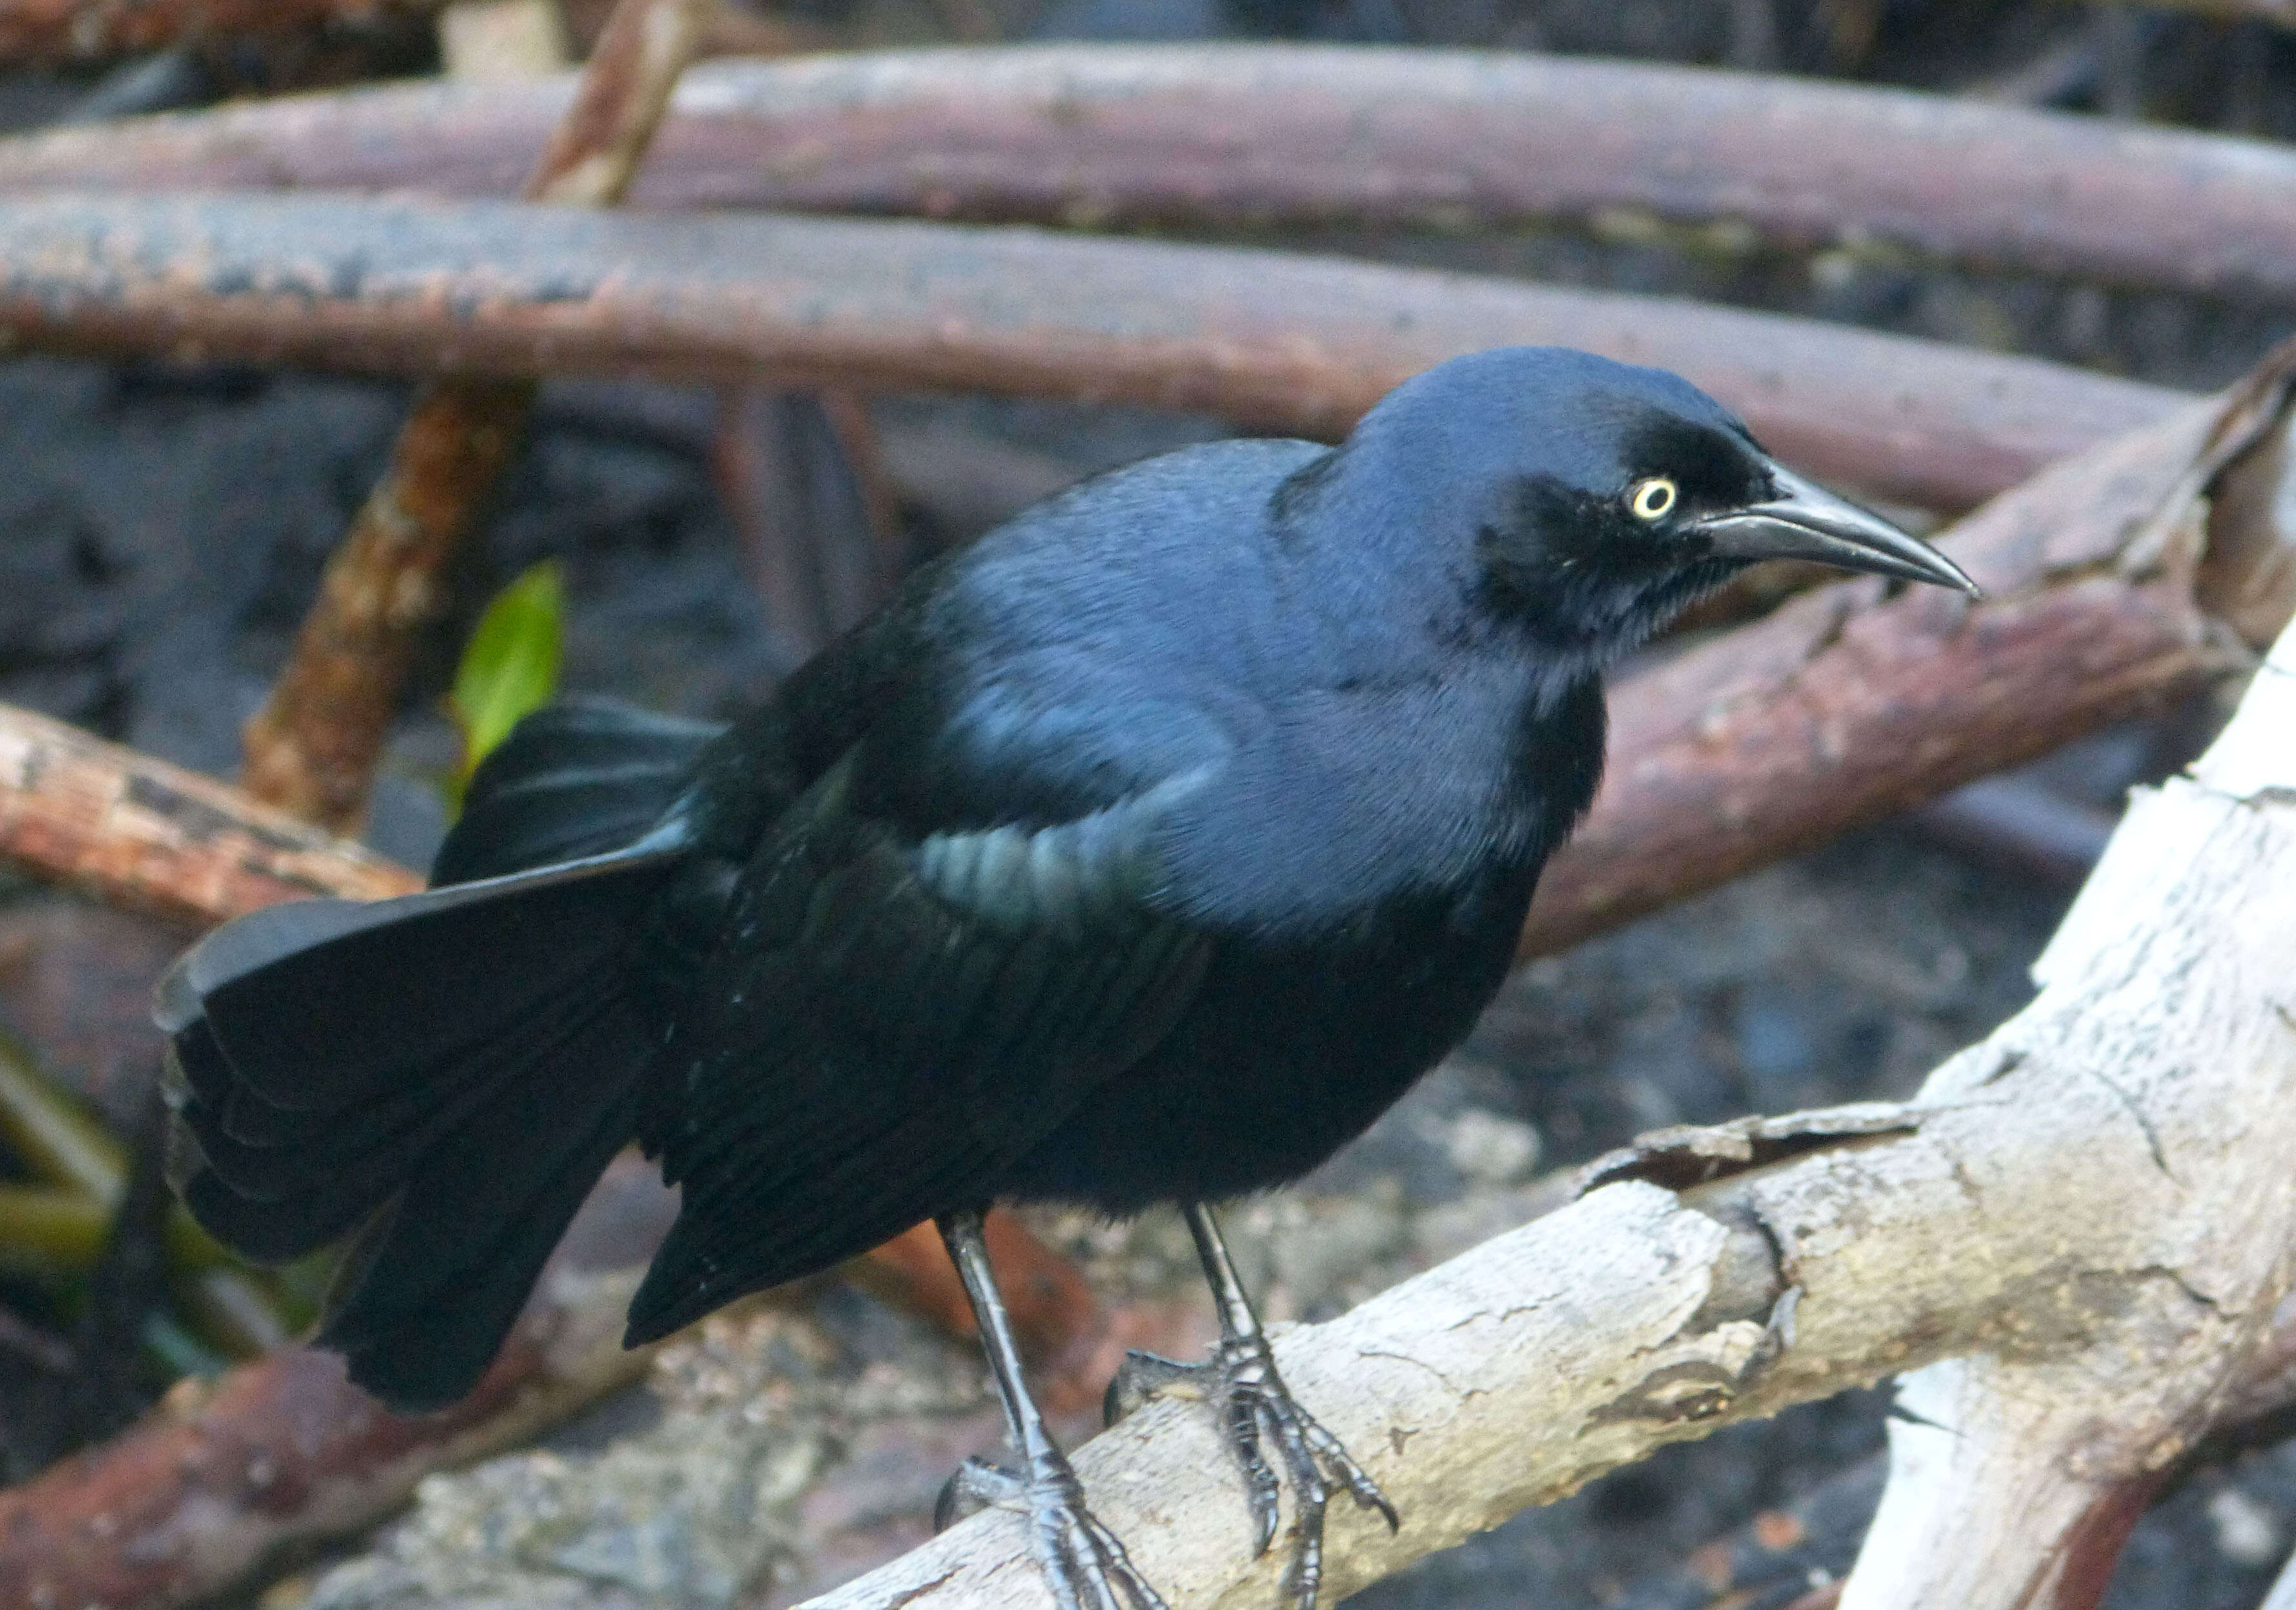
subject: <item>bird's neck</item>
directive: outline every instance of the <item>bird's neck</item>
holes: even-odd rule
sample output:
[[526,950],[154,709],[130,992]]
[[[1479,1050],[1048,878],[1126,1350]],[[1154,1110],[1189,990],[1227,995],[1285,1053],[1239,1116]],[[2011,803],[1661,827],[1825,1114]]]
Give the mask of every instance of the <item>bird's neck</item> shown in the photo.
[[1477,548],[1475,510],[1458,489],[1435,477],[1396,474],[1383,455],[1351,448],[1335,451],[1294,477],[1276,500],[1275,562],[1286,571],[1284,592],[1298,618],[1314,620],[1338,676],[1458,675],[1478,663],[1521,684],[1526,700],[1540,710],[1560,706],[1659,626],[1608,598],[1580,598],[1570,588],[1536,598],[1517,597],[1493,585]]

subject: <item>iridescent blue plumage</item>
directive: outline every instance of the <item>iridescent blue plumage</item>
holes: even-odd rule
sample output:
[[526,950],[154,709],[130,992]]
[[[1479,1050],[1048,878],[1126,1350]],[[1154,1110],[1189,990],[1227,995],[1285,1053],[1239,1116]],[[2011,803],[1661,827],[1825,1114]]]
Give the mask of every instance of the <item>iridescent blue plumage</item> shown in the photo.
[[[742,1294],[824,1269],[926,1218],[941,1217],[964,1262],[974,1211],[996,1199],[1068,1198],[1123,1213],[1159,1201],[1188,1203],[1209,1269],[1234,1286],[1204,1203],[1297,1177],[1361,1130],[1465,1032],[1506,970],[1540,867],[1591,800],[1602,764],[1601,669],[1745,563],[1775,553],[1948,584],[1959,574],[1927,548],[1776,466],[1724,409],[1674,376],[1555,349],[1503,349],[1454,361],[1400,386],[1336,449],[1293,440],[1220,442],[1150,461],[1073,488],[912,578],[894,603],[799,670],[772,702],[722,732],[586,706],[544,713],[481,769],[438,875],[496,879],[365,911],[259,916],[194,950],[168,992],[189,1201],[226,1242],[283,1254],[365,1220],[360,1252],[322,1335],[390,1401],[424,1407],[459,1396],[484,1365],[564,1220],[618,1143],[635,1134],[683,1191],[681,1217],[631,1306],[631,1339],[654,1338]],[[1284,1396],[1248,1305],[1234,1298],[1218,1389],[1261,1417],[1297,1482],[1377,1491]],[[1092,1536],[1056,1452],[1027,1479],[1049,1571],[1073,1598],[1079,1548],[1121,1578],[1121,1548]],[[1314,1598],[1313,1545],[1305,1527],[1295,1589]]]

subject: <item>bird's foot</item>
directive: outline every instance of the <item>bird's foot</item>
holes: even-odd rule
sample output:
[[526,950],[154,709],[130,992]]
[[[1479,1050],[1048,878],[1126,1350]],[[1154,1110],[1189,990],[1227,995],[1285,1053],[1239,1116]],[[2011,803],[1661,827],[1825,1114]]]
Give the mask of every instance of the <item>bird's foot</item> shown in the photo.
[[1210,1401],[1218,1413],[1222,1435],[1242,1474],[1255,1531],[1255,1554],[1264,1554],[1274,1541],[1278,1520],[1278,1478],[1262,1452],[1263,1441],[1274,1442],[1294,1493],[1296,1513],[1292,1555],[1283,1584],[1297,1610],[1313,1610],[1321,1584],[1324,1520],[1330,1499],[1343,1488],[1359,1507],[1379,1512],[1392,1531],[1399,1525],[1397,1512],[1376,1483],[1338,1441],[1295,1401],[1281,1377],[1265,1336],[1224,1337],[1205,1364],[1189,1365],[1142,1351],[1131,1351],[1109,1388],[1105,1408],[1110,1424],[1158,1396]]
[[935,1531],[944,1530],[959,1518],[991,1506],[1021,1510],[1029,1517],[1032,1552],[1060,1610],[1168,1610],[1164,1601],[1133,1566],[1120,1540],[1087,1510],[1080,1483],[1064,1457],[1056,1452],[1032,1459],[1027,1475],[975,1458],[966,1459],[944,1486],[935,1507]]

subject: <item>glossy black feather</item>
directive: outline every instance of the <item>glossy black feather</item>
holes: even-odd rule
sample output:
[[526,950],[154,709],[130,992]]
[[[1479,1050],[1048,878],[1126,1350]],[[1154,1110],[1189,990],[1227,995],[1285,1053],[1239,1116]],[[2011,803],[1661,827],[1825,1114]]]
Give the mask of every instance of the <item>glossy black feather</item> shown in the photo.
[[596,700],[568,700],[529,716],[480,763],[465,793],[462,811],[432,866],[433,884],[461,883],[604,853],[639,838],[689,784],[701,753],[725,730],[718,724],[691,721]]
[[467,1391],[499,1344],[551,1245],[604,1164],[635,1129],[659,1029],[636,999],[629,957],[681,859],[673,852],[614,856],[368,905],[316,901],[272,908],[219,932],[181,961],[161,986],[161,1021],[172,1029],[168,1085],[178,1114],[170,1169],[196,1219],[227,1245],[266,1261],[301,1257],[364,1227],[361,1253],[339,1280],[324,1335],[348,1353],[354,1377],[400,1408],[435,1407]]
[[994,1195],[1011,1163],[1088,1093],[1162,1035],[1190,998],[1206,953],[1203,941],[1135,908],[1076,933],[1001,929],[931,892],[918,879],[912,844],[857,806],[850,759],[834,768],[768,832],[745,873],[724,935],[666,1052],[663,1079],[676,1092],[647,1140],[683,1193],[682,1216],[631,1307],[631,1339],[651,1340],[739,1294],[826,1268],[957,1202]]

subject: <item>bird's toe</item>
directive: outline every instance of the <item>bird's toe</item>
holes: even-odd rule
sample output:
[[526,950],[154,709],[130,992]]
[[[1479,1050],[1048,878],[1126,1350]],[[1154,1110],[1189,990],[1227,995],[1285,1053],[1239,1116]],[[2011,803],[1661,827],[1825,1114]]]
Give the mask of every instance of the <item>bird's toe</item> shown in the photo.
[[1298,1610],[1314,1610],[1322,1583],[1324,1532],[1331,1497],[1344,1488],[1358,1506],[1379,1512],[1392,1530],[1399,1524],[1397,1512],[1374,1481],[1338,1440],[1300,1405],[1276,1370],[1272,1351],[1263,1336],[1242,1336],[1225,1339],[1203,1371],[1215,1376],[1223,1434],[1244,1479],[1255,1527],[1257,1553],[1265,1553],[1275,1536],[1279,1482],[1263,1450],[1272,1442],[1293,1494],[1292,1553],[1285,1573],[1284,1589]]
[[1140,1350],[1129,1350],[1110,1382],[1103,1401],[1104,1425],[1112,1426],[1151,1401],[1168,1397],[1195,1401],[1207,1395],[1204,1382],[1211,1371],[1211,1366],[1190,1364]]
[[1167,1610],[1166,1603],[1134,1566],[1120,1540],[1088,1510],[1080,1484],[1064,1458],[1056,1452],[1033,1458],[1026,1474],[977,1458],[968,1458],[945,1484],[935,1509],[936,1532],[985,1507],[1022,1509],[1029,1517],[1032,1554],[1059,1610]]
[[965,1459],[945,1483],[936,1499],[932,1525],[936,1534],[973,1514],[990,1507],[1021,1507],[1027,1501],[1029,1483],[1015,1472],[975,1457]]

